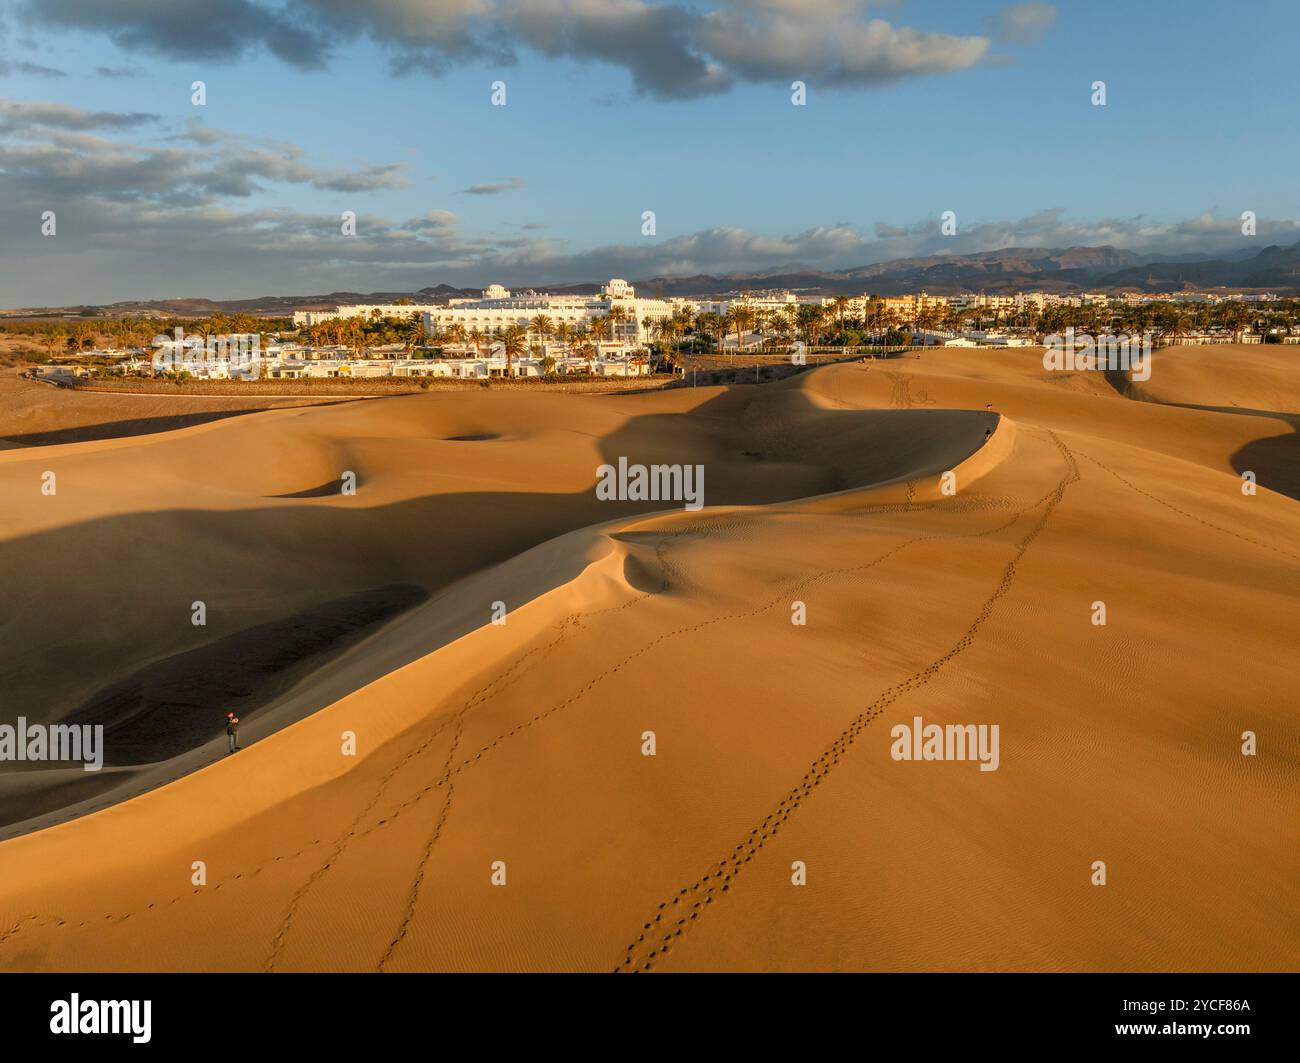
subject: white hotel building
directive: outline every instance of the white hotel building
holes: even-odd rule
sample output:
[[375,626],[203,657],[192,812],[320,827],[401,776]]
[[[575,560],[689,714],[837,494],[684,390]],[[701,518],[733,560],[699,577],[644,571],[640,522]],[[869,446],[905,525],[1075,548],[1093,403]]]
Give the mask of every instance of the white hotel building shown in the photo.
[[675,304],[665,300],[637,298],[633,286],[621,279],[611,279],[597,295],[555,295],[531,292],[513,294],[500,285],[490,285],[478,298],[450,300],[446,305],[382,305],[362,304],[343,306],[327,311],[301,311],[294,314],[295,326],[308,326],[332,319],[354,317],[407,319],[415,312],[423,316],[426,334],[445,333],[452,325],[459,325],[467,332],[476,329],[486,335],[513,325],[528,327],[530,321],[541,314],[550,318],[553,326],[565,323],[571,327],[584,326],[598,318],[606,317],[616,305],[627,313],[623,321],[611,324],[610,341],[621,346],[646,346],[653,338],[645,326],[646,320],[655,321],[672,316]]
[[687,305],[699,312],[709,312],[725,315],[731,307],[736,306],[764,312],[788,312],[791,308],[796,309],[803,304],[812,304],[819,305],[826,301],[819,297],[800,297],[789,291],[775,291],[777,292],[733,293],[718,298],[698,301],[688,301]]
[[589,325],[591,321],[608,316],[614,307],[621,307],[627,316],[620,322],[611,322],[610,341],[623,346],[646,346],[653,338],[646,326],[646,320],[653,322],[673,316],[674,305],[666,300],[637,298],[633,286],[621,279],[611,279],[597,295],[554,295],[532,292],[513,294],[500,285],[490,285],[478,299],[453,299],[445,306],[426,307],[424,311],[426,333],[445,332],[455,324],[468,331],[477,329],[486,335],[513,325],[525,327],[540,314],[548,317],[554,327],[563,323],[573,328]]

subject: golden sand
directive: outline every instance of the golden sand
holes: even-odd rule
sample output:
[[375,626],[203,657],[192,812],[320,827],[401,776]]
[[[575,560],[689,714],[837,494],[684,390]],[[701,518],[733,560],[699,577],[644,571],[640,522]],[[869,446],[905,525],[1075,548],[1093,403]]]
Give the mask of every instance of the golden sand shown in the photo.
[[[0,452],[1,652],[9,716],[54,720],[90,703],[129,716],[131,702],[94,701],[111,684],[180,675],[223,684],[210,645],[223,638],[288,638],[278,623],[376,587],[418,587],[428,598],[332,644],[243,717],[245,750],[228,757],[219,717],[188,752],[109,768],[94,783],[30,772],[0,772],[0,807],[35,801],[53,826],[0,842],[0,970],[1292,970],[1300,953],[1300,722],[1300,452],[1288,414],[1300,409],[1300,374],[1276,351],[1159,351],[1151,380],[1124,397],[1096,373],[1046,373],[1036,350],[927,352],[922,358],[829,367],[778,384],[613,397],[521,393],[443,394],[264,412],[152,434]],[[596,500],[595,468],[618,459],[706,466],[706,509]],[[891,760],[891,727],[933,722],[1000,726],[1000,766]],[[357,473],[355,497],[331,490],[345,470]],[[206,602],[207,627],[189,623],[193,601]],[[1258,755],[1242,755],[1242,732],[1257,734]],[[53,470],[58,494],[41,495],[41,473]],[[1242,471],[1255,472],[1260,490],[1243,495]]]

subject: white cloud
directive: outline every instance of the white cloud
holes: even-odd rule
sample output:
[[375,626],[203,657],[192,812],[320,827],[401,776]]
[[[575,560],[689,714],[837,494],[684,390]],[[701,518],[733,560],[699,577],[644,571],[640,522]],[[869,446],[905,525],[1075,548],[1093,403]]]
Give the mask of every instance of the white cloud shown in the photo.
[[526,183],[522,177],[510,177],[498,182],[475,184],[463,190],[463,194],[480,196],[487,195],[496,195],[506,192],[522,189],[526,187]]
[[1005,7],[992,18],[992,34],[998,41],[1013,45],[1028,45],[1037,44],[1054,23],[1058,13],[1054,5],[1036,0],[1029,2],[1012,4]]
[[910,76],[957,71],[974,66],[987,56],[990,41],[983,37],[964,37],[895,26],[882,19],[863,20],[857,3],[846,0],[814,0],[814,13],[788,0],[732,0],[727,6],[709,14],[702,25],[701,38],[711,55],[742,78],[753,81],[799,78],[815,84],[837,87],[886,83]]
[[[971,68],[989,57],[989,38],[920,30],[866,15],[865,0],[714,0],[710,9],[671,0],[365,0],[131,0],[18,0],[19,10],[30,25],[100,32],[124,49],[179,58],[236,59],[260,47],[299,67],[325,66],[332,51],[363,35],[389,48],[396,70],[441,73],[457,63],[486,60],[508,65],[522,49],[555,59],[609,64],[627,70],[636,91],[663,99],[684,99],[725,91],[738,80],[775,83],[793,76],[832,87],[866,86]],[[1009,7],[1001,20],[1010,31],[1029,33],[1042,3]]]

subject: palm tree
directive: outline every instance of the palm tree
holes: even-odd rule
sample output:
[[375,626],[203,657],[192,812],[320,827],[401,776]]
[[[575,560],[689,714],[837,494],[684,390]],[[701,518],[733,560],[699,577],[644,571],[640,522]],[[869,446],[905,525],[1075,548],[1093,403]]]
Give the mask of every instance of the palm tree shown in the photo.
[[651,323],[666,351],[670,349],[673,338],[678,329],[678,320],[670,317]]
[[612,304],[606,319],[611,327],[611,336],[617,339],[622,326],[628,317],[628,311],[626,307],[618,304]]
[[1240,303],[1234,302],[1221,308],[1221,319],[1224,325],[1232,331],[1234,342],[1240,342],[1242,331],[1249,317],[1248,309]]
[[573,327],[567,322],[561,321],[554,329],[554,335],[557,341],[565,348],[572,350],[572,339]]
[[1179,338],[1187,332],[1190,319],[1188,311],[1180,305],[1174,305],[1167,317],[1169,333],[1175,345]]
[[412,314],[410,318],[404,323],[400,331],[405,351],[409,357],[413,348],[421,343],[425,337],[424,324],[419,314]]
[[725,315],[715,314],[707,321],[706,329],[713,337],[715,344],[720,350],[723,346],[726,334],[729,329],[729,323]]
[[52,357],[56,349],[66,347],[67,336],[61,329],[52,329],[44,334],[42,342],[46,349],[48,355]]
[[735,330],[737,342],[736,351],[740,351],[744,333],[753,325],[754,313],[751,308],[743,304],[733,304],[727,311],[726,319],[731,328]]
[[778,341],[788,333],[788,326],[785,314],[778,310],[774,310],[764,315],[766,323],[772,334]]
[[586,344],[589,334],[588,330],[584,325],[579,325],[570,329],[569,340],[571,354],[575,354],[579,348]]
[[696,332],[711,339],[715,332],[715,323],[720,319],[719,315],[711,311],[704,311],[694,316],[693,325]]
[[873,294],[868,299],[866,312],[868,329],[879,334],[884,311],[884,301],[879,295]]
[[533,334],[540,338],[544,349],[546,342],[555,332],[555,325],[550,317],[542,313],[532,318],[528,325]]
[[736,352],[740,346],[742,327],[739,320],[743,315],[743,311],[740,306],[733,304],[721,315],[723,332],[719,339],[719,348],[725,341],[725,332],[734,330],[737,340]]
[[642,319],[640,328],[644,334],[651,337],[651,344],[653,347],[654,337],[658,336],[662,340],[663,334],[659,328],[659,322],[648,315]]
[[799,328],[809,346],[815,346],[823,312],[822,307],[809,304],[805,304],[800,306],[796,312]]
[[157,329],[156,324],[142,318],[136,323],[135,344],[143,350],[147,349],[151,343]]
[[483,331],[477,327],[468,330],[466,337],[469,342],[473,344],[475,350],[476,356],[481,357],[481,348],[484,337]]
[[346,332],[346,340],[351,347],[355,358],[360,359],[366,344],[366,333],[361,318],[350,318]]
[[527,331],[522,325],[509,325],[501,334],[501,340],[506,360],[506,374],[507,378],[511,377],[514,358],[521,355],[527,350]]
[[596,342],[597,353],[599,353],[599,343],[609,339],[611,334],[611,319],[608,315],[592,319],[588,326],[588,332]]
[[839,330],[842,334],[845,329],[845,311],[851,305],[851,300],[845,296],[837,296],[832,299],[832,304],[838,317]]
[[795,337],[802,335],[803,319],[800,306],[796,304],[791,304],[784,310],[785,327],[783,331]]

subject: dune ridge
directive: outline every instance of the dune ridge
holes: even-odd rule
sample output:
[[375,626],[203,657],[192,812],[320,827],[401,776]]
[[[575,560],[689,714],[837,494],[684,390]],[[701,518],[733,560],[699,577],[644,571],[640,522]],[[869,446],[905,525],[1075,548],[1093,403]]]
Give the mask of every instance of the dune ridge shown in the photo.
[[[1126,398],[1095,374],[1051,375],[1032,352],[940,352],[915,360],[827,368],[776,384],[619,397],[422,396],[355,407],[263,413],[159,436],[63,446],[71,480],[118,476],[130,485],[43,514],[34,500],[5,531],[0,564],[15,572],[13,545],[69,556],[58,538],[135,514],[151,526],[231,539],[223,514],[252,519],[268,544],[333,542],[334,593],[401,578],[430,594],[261,710],[267,725],[239,755],[162,764],[179,776],[123,802],[0,843],[0,969],[245,970],[1054,970],[1287,969],[1300,946],[1292,926],[1300,867],[1294,840],[1300,755],[1289,655],[1297,630],[1297,501],[1267,485],[1245,498],[1232,457],[1262,429],[1258,418]],[[593,501],[592,470],[615,454],[706,462],[708,506],[699,512]],[[988,775],[959,764],[899,764],[888,757],[890,727],[916,715],[938,722],[999,722],[1004,763]],[[343,465],[360,473],[358,496],[272,497],[327,482]],[[93,660],[99,677],[160,654],[131,649],[129,634]],[[215,562],[254,585],[269,571],[234,548]],[[30,449],[0,456],[0,484],[20,482],[32,469]],[[308,580],[276,586],[279,609],[320,600]],[[276,444],[299,457],[292,467],[237,460]],[[413,537],[432,534],[456,559],[433,562]],[[1260,733],[1261,755],[1241,757],[1238,734],[1248,726]],[[1092,860],[1107,860],[1112,885],[1090,886]],[[264,614],[253,594],[239,603],[243,625]],[[24,682],[38,692],[53,665],[41,661]],[[1105,628],[1088,621],[1097,598],[1111,611]],[[808,886],[790,884],[793,860],[806,863]],[[495,600],[509,604],[505,625],[487,619]],[[356,733],[358,756],[339,753],[345,731]],[[190,884],[195,859],[208,868],[206,885]],[[656,756],[641,755],[645,731],[656,732]],[[1268,473],[1286,481],[1288,453]],[[159,623],[154,643],[179,639]]]

